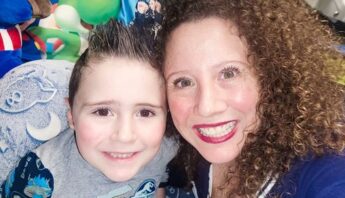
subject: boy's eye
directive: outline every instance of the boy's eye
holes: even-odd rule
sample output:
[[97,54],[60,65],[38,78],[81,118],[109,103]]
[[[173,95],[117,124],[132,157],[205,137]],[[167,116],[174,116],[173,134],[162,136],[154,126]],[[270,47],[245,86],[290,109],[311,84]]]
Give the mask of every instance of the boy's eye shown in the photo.
[[238,68],[231,66],[229,67],[227,67],[223,69],[220,73],[220,79],[230,79],[236,77],[236,76],[239,72]]
[[181,78],[179,78],[173,81],[173,85],[178,88],[184,88],[189,86],[193,86],[195,84],[192,82],[193,81],[187,78],[183,77]]
[[150,111],[152,110],[143,109],[138,112],[138,116],[143,117],[151,117],[155,115],[154,112]]
[[100,116],[108,116],[112,115],[111,111],[109,109],[105,108],[102,108],[97,110],[93,113]]

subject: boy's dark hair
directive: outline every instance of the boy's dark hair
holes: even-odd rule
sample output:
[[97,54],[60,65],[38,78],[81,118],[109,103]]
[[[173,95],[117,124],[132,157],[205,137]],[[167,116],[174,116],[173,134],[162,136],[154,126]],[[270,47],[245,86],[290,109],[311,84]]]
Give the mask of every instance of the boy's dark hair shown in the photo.
[[92,31],[88,40],[89,42],[89,47],[85,51],[79,58],[76,63],[72,72],[69,84],[69,103],[72,108],[75,95],[79,87],[79,85],[83,71],[87,67],[89,67],[91,62],[96,63],[100,62],[107,58],[112,57],[126,57],[131,59],[135,59],[140,61],[147,62],[155,69],[160,72],[161,68],[159,68],[154,55],[150,50],[148,42],[143,35],[139,32],[135,26],[127,27],[114,19],[112,19],[105,24],[101,25],[97,25]]

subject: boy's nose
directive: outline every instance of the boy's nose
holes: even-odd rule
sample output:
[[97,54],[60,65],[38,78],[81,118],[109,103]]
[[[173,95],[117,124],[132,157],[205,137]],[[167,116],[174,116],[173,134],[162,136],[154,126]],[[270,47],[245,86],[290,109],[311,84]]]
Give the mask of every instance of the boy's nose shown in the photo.
[[131,142],[135,140],[136,138],[136,134],[134,130],[134,124],[130,118],[121,118],[123,119],[119,119],[119,121],[115,130],[112,134],[112,139],[117,141],[124,142]]

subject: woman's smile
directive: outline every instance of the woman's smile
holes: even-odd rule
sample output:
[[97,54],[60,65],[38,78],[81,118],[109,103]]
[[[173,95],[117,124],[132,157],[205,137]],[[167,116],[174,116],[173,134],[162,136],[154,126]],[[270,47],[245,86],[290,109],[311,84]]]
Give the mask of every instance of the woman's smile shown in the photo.
[[204,141],[208,143],[211,143],[216,144],[224,142],[228,140],[234,136],[236,132],[236,128],[235,127],[237,123],[237,121],[228,121],[226,122],[210,124],[206,124],[194,125],[193,128],[196,132],[199,138]]

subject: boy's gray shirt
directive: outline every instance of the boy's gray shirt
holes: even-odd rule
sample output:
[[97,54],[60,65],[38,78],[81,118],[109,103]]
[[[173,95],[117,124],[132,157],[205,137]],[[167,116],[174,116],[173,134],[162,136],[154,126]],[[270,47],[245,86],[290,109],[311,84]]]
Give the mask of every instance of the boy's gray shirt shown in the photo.
[[159,184],[167,179],[166,166],[169,161],[174,157],[177,151],[177,145],[173,138],[164,137],[159,151],[153,159],[133,178],[125,182],[116,183],[112,181],[105,176],[98,170],[93,167],[86,161],[80,155],[75,142],[74,133],[72,129],[68,129],[55,138],[42,145],[35,150],[34,151],[41,160],[44,167],[50,170],[54,178],[54,190],[51,197],[74,197],[93,198],[97,197],[102,198],[108,198],[112,197],[121,198],[143,198],[154,197],[155,192],[158,188]]

